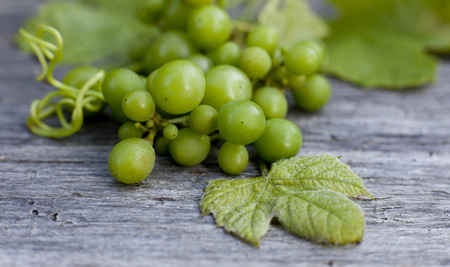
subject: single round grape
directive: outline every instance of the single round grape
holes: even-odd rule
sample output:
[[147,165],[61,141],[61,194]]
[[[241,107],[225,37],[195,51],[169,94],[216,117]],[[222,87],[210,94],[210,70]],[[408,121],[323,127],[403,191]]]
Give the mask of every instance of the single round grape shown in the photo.
[[253,93],[252,101],[256,103],[264,112],[266,119],[279,118],[284,118],[288,111],[288,103],[286,98],[283,92],[276,88],[267,86],[260,88]]
[[213,1],[211,0],[183,0],[183,2],[189,5],[194,6],[198,6],[207,5],[211,3]]
[[169,146],[169,151],[172,158],[179,164],[183,166],[193,166],[198,164],[202,162],[206,158],[209,153],[210,149],[210,141],[207,135],[199,135],[194,132],[189,128],[184,128],[179,131],[178,137],[174,140],[170,141]]
[[154,167],[155,161],[155,153],[151,144],[146,140],[139,138],[129,138],[119,142],[112,150],[108,159],[108,166],[112,176],[120,182],[127,184],[132,184],[140,182],[146,178],[150,174]]
[[219,111],[224,104],[230,101],[239,99],[244,100],[250,100],[252,96],[252,85],[247,75],[237,68],[229,65],[221,65],[212,68],[206,75],[206,88],[204,97],[201,104],[210,105],[218,111]]
[[298,43],[299,44],[310,47],[312,49],[319,55],[319,59],[320,61],[319,65],[321,65],[324,61],[327,55],[326,54],[326,49],[325,44],[319,41],[306,40]]
[[167,28],[172,29],[186,30],[188,20],[192,13],[194,9],[192,6],[186,4],[181,0],[166,0],[165,8],[163,12],[162,18],[164,23]]
[[140,122],[149,120],[153,115],[155,111],[155,102],[152,97],[150,93],[144,90],[137,90],[128,93],[124,97],[122,101],[122,109],[125,115],[129,118],[134,121]]
[[275,118],[267,121],[264,131],[260,138],[253,144],[259,156],[264,160],[271,163],[280,160],[280,159],[294,157],[300,150],[302,143],[302,136],[298,127],[290,121],[285,119]]
[[242,49],[241,48],[237,43],[230,41],[229,41],[208,52],[208,56],[210,57],[214,64],[215,65],[224,65],[222,64],[237,66],[240,58]]
[[[95,67],[87,66],[84,66],[75,68],[68,72],[63,80],[63,83],[76,88],[81,89],[84,85],[89,80],[101,70]],[[96,100],[92,102],[95,105],[100,107],[98,110],[94,111],[89,110],[83,107],[83,113],[84,117],[91,117],[100,114],[104,109],[107,105],[101,100]],[[73,105],[66,105],[65,107],[69,112],[73,112]],[[97,90],[96,84],[89,89],[92,90]]]
[[188,33],[194,43],[200,47],[206,49],[213,49],[229,39],[231,33],[232,27],[231,21],[226,11],[216,6],[208,5],[200,8],[193,12],[188,21],[187,27]]
[[248,47],[257,46],[255,47],[260,47],[267,51],[270,55],[274,52],[278,45],[278,34],[277,32],[273,27],[261,25],[252,30],[249,34],[246,40],[246,43]]
[[120,108],[119,108],[110,107],[113,119],[117,122],[121,123],[121,124],[132,121],[123,113],[121,106]]
[[144,55],[144,62],[145,70],[149,73],[156,69],[173,60],[179,59],[183,59],[188,57],[196,51],[195,47],[191,43],[186,33],[179,31],[169,31],[159,36],[159,37],[149,48],[147,52]]
[[202,71],[196,64],[186,60],[175,60],[166,64],[154,75],[149,84],[147,84],[147,90],[150,92],[159,108],[164,111],[173,114],[183,114],[189,112],[199,105],[205,94],[205,77]]
[[232,175],[236,175],[244,171],[248,164],[249,158],[248,152],[245,146],[241,145],[236,145],[229,142],[225,142],[221,147],[218,154],[218,159],[219,165],[224,172]]
[[224,105],[220,110],[217,119],[217,123],[220,134],[228,141],[234,144],[243,145],[249,144],[255,141],[260,137],[264,130],[265,124],[265,116],[263,110],[254,102],[247,100],[234,100]]
[[158,138],[157,137],[155,144],[155,151],[160,155],[168,155],[169,153],[169,144],[170,140],[169,140],[163,136],[162,136]]
[[175,140],[173,139],[177,138],[179,131],[177,127],[173,124],[169,124],[165,126],[163,130],[163,135],[166,139],[171,140]]
[[301,109],[305,111],[310,112],[316,111],[324,106],[328,102],[331,97],[332,93],[331,87],[328,81],[325,76],[318,74],[307,77],[303,86],[297,88],[293,88],[292,92],[294,100],[297,106]]
[[211,59],[208,57],[204,55],[200,54],[195,54],[193,55],[192,55],[187,58],[186,59],[194,63],[205,73],[210,70],[213,66],[213,63]]
[[122,140],[130,138],[141,138],[143,134],[142,130],[136,127],[134,122],[127,122],[122,124],[118,131],[118,136],[120,140]]
[[145,86],[141,79],[137,74],[130,70],[126,69],[115,69],[107,73],[102,83],[102,92],[106,102],[112,107],[117,109],[121,109],[122,105],[122,100],[124,96],[128,93],[132,91],[139,90],[145,90]]
[[265,77],[268,73],[272,65],[271,59],[268,53],[263,49],[259,47],[249,47],[243,50],[239,62],[239,66],[250,78],[261,79]]
[[162,13],[164,8],[164,4],[165,0],[139,0],[138,4],[137,5],[137,11],[138,17],[142,22],[149,23],[153,23]]
[[293,74],[302,75],[308,75],[312,74],[318,70],[321,65],[321,56],[316,49],[305,43],[300,42],[288,51],[285,56],[285,65],[288,71]]
[[213,107],[206,105],[199,105],[190,113],[189,118],[189,125],[192,130],[198,134],[208,135],[214,132],[217,128],[217,119],[218,113]]

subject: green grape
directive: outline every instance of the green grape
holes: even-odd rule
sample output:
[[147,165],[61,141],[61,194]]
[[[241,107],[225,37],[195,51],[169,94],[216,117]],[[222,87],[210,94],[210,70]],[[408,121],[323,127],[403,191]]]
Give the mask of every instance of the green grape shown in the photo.
[[326,48],[324,43],[322,43],[319,41],[305,40],[307,41],[302,41],[297,44],[300,44],[306,46],[307,46],[315,51],[319,56],[320,63],[319,65],[323,63],[326,57]]
[[287,79],[287,87],[291,88],[292,89],[299,88],[303,86],[305,84],[306,76],[302,75],[300,75],[288,74]]
[[241,47],[237,44],[235,42],[229,41],[212,50],[208,52],[208,56],[213,60],[214,65],[224,65],[222,64],[237,66],[241,55],[241,51],[242,51]]
[[288,76],[290,75],[285,66],[278,67],[275,71],[271,72],[271,78],[278,83],[284,87],[288,86],[289,81],[288,80]]
[[[75,68],[68,72],[63,80],[63,83],[77,88],[81,89],[87,81],[88,81],[96,74],[101,70],[95,67],[87,66],[83,66]],[[107,105],[101,100],[96,100],[92,102],[95,105],[100,107],[98,110],[94,111],[89,110],[83,107],[83,113],[84,117],[91,117],[100,114],[104,109]],[[73,112],[73,105],[66,105],[65,107],[69,112]],[[97,90],[96,84],[89,89],[92,90]]]
[[153,97],[159,109],[172,114],[183,114],[189,112],[199,105],[205,94],[205,76],[199,67],[195,64],[186,60],[174,60],[164,65],[153,77],[149,83],[147,83],[147,89]]
[[138,90],[127,93],[124,97],[122,101],[122,109],[125,115],[132,120],[140,122],[149,120],[153,115],[155,111],[155,102],[152,97],[150,93],[144,90]]
[[300,75],[308,75],[312,74],[318,70],[322,64],[321,60],[322,60],[320,53],[316,49],[307,43],[300,42],[288,51],[285,56],[285,65],[288,71],[293,74]]
[[150,92],[149,90],[149,86],[150,86],[152,80],[156,74],[159,70],[160,68],[157,69],[151,72],[148,76],[146,80],[145,85],[147,91]]
[[81,66],[83,67],[78,67],[73,69],[67,73],[63,80],[63,83],[77,88],[81,89],[85,83],[89,80],[96,74],[100,71],[100,69],[90,66]]
[[260,137],[264,130],[265,124],[265,116],[263,110],[254,102],[247,100],[234,100],[226,104],[220,109],[217,120],[218,129],[224,139],[234,144],[243,145],[249,144],[255,141]]
[[140,77],[142,82],[144,84],[144,88],[146,86],[147,80],[148,77],[141,75],[138,76]]
[[277,47],[273,53],[272,56],[272,63],[274,67],[278,67],[282,65],[284,60],[284,53],[282,48],[281,47]]
[[149,120],[147,121],[146,122],[146,127],[150,129],[151,127],[152,129],[155,125],[155,124],[154,120]]
[[267,121],[264,131],[260,138],[253,144],[259,156],[264,160],[271,163],[280,160],[280,159],[294,157],[300,150],[302,143],[302,136],[298,127],[290,121],[285,119],[275,118]]
[[142,22],[149,23],[153,23],[160,15],[161,17],[164,8],[164,4],[165,0],[139,0],[138,4],[137,5],[137,11],[138,17]]
[[174,140],[170,141],[169,146],[169,151],[172,158],[179,164],[183,166],[193,166],[198,164],[202,162],[206,158],[209,153],[210,149],[210,141],[207,135],[199,135],[194,132],[189,128],[184,128],[179,131],[178,137]]
[[179,131],[177,127],[173,124],[168,124],[168,125],[164,127],[163,131],[163,135],[166,139],[171,140],[175,140],[173,139],[177,138]]
[[199,105],[190,113],[189,118],[189,125],[192,130],[198,134],[208,135],[214,132],[217,128],[217,119],[218,113],[213,107],[206,105]]
[[178,31],[168,31],[161,35],[149,48],[144,55],[144,62],[145,70],[149,73],[169,62],[173,60],[179,59],[183,59],[188,57],[196,51],[195,47],[191,43],[186,33]]
[[236,175],[244,171],[248,164],[249,158],[248,152],[245,146],[241,145],[236,145],[229,142],[225,142],[221,147],[218,154],[218,159],[219,165],[223,171],[227,173],[232,175]]
[[213,49],[229,39],[231,33],[232,27],[231,21],[226,11],[216,6],[209,5],[200,8],[193,12],[190,18],[189,18],[187,27],[188,33],[194,43],[200,47],[206,49]]
[[196,54],[192,55],[187,58],[186,59],[194,63],[198,66],[199,66],[201,70],[205,73],[210,70],[213,66],[213,63],[211,59],[208,57],[204,55],[200,54]]
[[274,52],[278,45],[278,34],[277,32],[274,28],[267,26],[262,25],[257,27],[249,33],[248,38],[247,36],[246,43],[248,47],[250,47],[254,46],[263,48],[265,50],[270,54]]
[[108,166],[112,176],[120,182],[127,184],[132,184],[140,182],[146,178],[150,174],[154,167],[155,161],[155,153],[151,144],[146,140],[139,138],[129,138],[119,142],[112,150],[108,159]]
[[121,108],[116,108],[110,107],[113,119],[117,122],[122,124],[131,121],[124,113]]
[[134,122],[127,122],[123,124],[122,124],[118,131],[118,136],[120,140],[123,140],[129,138],[141,138],[143,134],[142,130],[136,127]]
[[157,137],[155,144],[155,149],[156,153],[160,154],[161,155],[168,155],[169,153],[169,144],[170,140],[169,140],[163,136],[162,136],[158,138]]
[[194,8],[186,4],[180,0],[166,0],[165,7],[162,17],[166,27],[170,29],[175,29],[184,30],[186,29],[188,20],[192,13]]
[[293,88],[292,92],[294,100],[297,106],[301,109],[305,111],[311,112],[316,111],[324,106],[328,102],[331,97],[332,93],[331,87],[328,81],[325,76],[318,74],[307,77],[303,86],[297,88]]
[[123,97],[129,92],[136,90],[145,90],[145,86],[141,79],[137,74],[130,70],[126,69],[115,69],[107,73],[102,83],[102,92],[106,102],[112,107],[117,109],[121,109]]
[[252,96],[252,85],[247,75],[237,68],[229,65],[221,65],[212,68],[206,75],[206,89],[202,104],[211,106],[219,111],[224,104],[230,101],[239,99],[244,100],[250,100]]
[[211,0],[183,0],[183,2],[189,5],[194,6],[198,6],[207,5],[211,3],[213,1]]
[[163,118],[170,119],[180,117],[182,115],[187,115],[187,113],[185,114],[172,114],[165,111],[160,108],[161,107],[156,106],[156,112]]
[[263,49],[259,47],[249,47],[243,50],[239,62],[239,66],[250,78],[261,79],[265,77],[268,73],[272,65],[271,59],[268,53]]
[[256,103],[264,112],[266,119],[279,118],[283,118],[286,116],[288,109],[288,103],[286,98],[283,92],[276,88],[267,86],[260,88],[253,93],[252,101]]

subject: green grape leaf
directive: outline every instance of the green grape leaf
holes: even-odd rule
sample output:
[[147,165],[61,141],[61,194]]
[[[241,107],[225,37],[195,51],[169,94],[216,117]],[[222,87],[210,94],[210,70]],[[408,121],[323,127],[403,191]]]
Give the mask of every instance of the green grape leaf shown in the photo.
[[[78,0],[80,1],[60,2],[48,2],[43,4],[37,14],[27,20],[23,28],[30,33],[34,33],[36,25],[43,24],[51,26],[57,29],[61,34],[64,40],[64,57],[61,63],[72,64],[87,64],[98,63],[102,65],[110,64],[119,65],[123,65],[129,63],[130,54],[134,49],[145,47],[158,32],[156,27],[145,25],[139,21],[136,12],[136,0],[123,1],[119,0]],[[27,52],[31,51],[26,41],[18,36],[16,40],[20,49]],[[50,36],[44,36],[45,39],[52,41]]]
[[362,180],[351,170],[349,166],[344,164],[336,157],[329,155],[319,155],[321,156],[301,157],[296,157],[281,160],[273,164],[268,175],[274,184],[285,187],[299,188],[302,190],[309,190],[326,189],[335,191],[350,197],[356,197],[364,195],[370,197],[372,197],[365,187]]
[[359,206],[344,195],[353,196],[366,195],[371,197],[358,176],[336,157],[324,155],[322,156],[306,156],[279,161],[273,165],[267,177],[261,177],[245,179],[221,179],[210,181],[201,200],[201,207],[202,215],[213,214],[216,220],[217,225],[231,232],[255,246],[259,246],[259,241],[267,231],[273,217],[277,217],[281,224],[289,231],[303,237],[333,244],[345,244],[362,241],[364,226],[364,215]]
[[277,199],[274,208],[274,212],[283,226],[291,232],[300,236],[322,242],[326,241],[332,244],[345,244],[362,241],[364,229],[364,215],[358,205],[341,194],[333,191],[323,190],[319,191],[302,191],[294,193],[287,193]]
[[258,22],[261,24],[270,26],[275,28],[279,34],[279,39],[280,45],[288,48],[301,40],[312,39],[320,39],[324,37],[328,34],[328,26],[322,19],[311,10],[306,0],[267,0],[258,16]]
[[450,51],[450,5],[448,1],[436,0],[369,0],[365,1],[351,0],[331,0],[340,10],[341,17],[336,21],[330,23],[331,35],[326,40],[331,61],[327,68],[329,73],[364,87],[382,87],[394,89],[402,89],[434,82],[437,62],[434,58],[426,54],[426,50],[441,52]]

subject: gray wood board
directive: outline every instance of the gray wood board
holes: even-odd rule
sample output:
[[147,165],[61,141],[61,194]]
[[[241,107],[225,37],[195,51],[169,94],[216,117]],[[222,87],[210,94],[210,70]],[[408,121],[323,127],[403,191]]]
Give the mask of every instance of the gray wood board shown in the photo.
[[[329,154],[342,157],[362,178],[376,200],[356,200],[363,208],[366,218],[365,240],[359,245],[336,247],[313,243],[284,231],[280,225],[273,224],[257,249],[216,227],[212,216],[200,217],[199,203],[206,181],[227,176],[221,172],[216,161],[217,147],[211,153],[211,157],[199,166],[185,168],[178,166],[168,157],[158,157],[155,169],[148,179],[137,185],[125,186],[112,179],[107,168],[108,153],[118,140],[116,134],[118,127],[107,115],[86,123],[80,132],[68,138],[55,140],[38,137],[27,131],[24,123],[31,101],[42,96],[50,90],[49,86],[33,80],[40,69],[34,58],[19,53],[12,44],[11,37],[19,28],[26,17],[33,13],[42,1],[20,0],[0,1],[0,252],[0,266],[40,265],[183,266],[243,266],[362,265],[450,265],[450,93],[450,61],[440,61],[438,81],[435,85],[402,92],[392,92],[380,90],[365,91],[332,78],[334,97],[323,111],[312,114],[304,114],[292,107],[288,117],[300,127],[305,139],[300,155]],[[257,166],[253,161],[240,177],[253,177],[259,175]]]

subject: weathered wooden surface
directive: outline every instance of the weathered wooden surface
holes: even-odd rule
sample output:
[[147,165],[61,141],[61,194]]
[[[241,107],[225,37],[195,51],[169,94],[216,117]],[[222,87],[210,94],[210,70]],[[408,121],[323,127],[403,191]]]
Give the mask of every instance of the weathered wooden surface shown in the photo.
[[[39,67],[32,57],[21,55],[11,44],[11,35],[17,31],[25,17],[33,13],[41,1],[29,0],[2,0],[0,6],[0,266],[42,265],[46,266],[81,265],[127,266],[132,265],[173,266],[243,266],[355,265],[450,265],[450,61],[441,61],[438,84],[429,87],[402,92],[364,91],[333,79],[334,95],[332,101],[322,112],[306,115],[292,108],[288,117],[299,125],[304,135],[304,145],[300,154],[307,155],[327,153],[342,157],[363,179],[369,191],[375,196],[376,200],[357,200],[366,213],[366,230],[362,244],[342,247],[331,247],[313,243],[288,233],[279,226],[272,226],[257,249],[215,227],[212,216],[200,217],[199,202],[207,180],[226,176],[220,170],[213,156],[201,165],[190,168],[178,167],[167,157],[159,157],[152,176],[139,185],[127,186],[120,184],[110,177],[106,164],[109,151],[117,141],[116,132],[117,126],[106,116],[86,124],[80,132],[66,139],[54,140],[37,137],[29,133],[24,124],[30,102],[48,92],[49,86],[33,81]],[[240,177],[250,177],[258,175],[257,165],[252,163]]]

